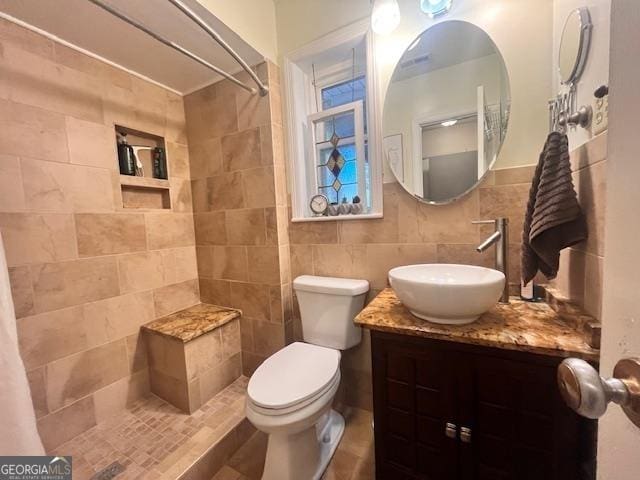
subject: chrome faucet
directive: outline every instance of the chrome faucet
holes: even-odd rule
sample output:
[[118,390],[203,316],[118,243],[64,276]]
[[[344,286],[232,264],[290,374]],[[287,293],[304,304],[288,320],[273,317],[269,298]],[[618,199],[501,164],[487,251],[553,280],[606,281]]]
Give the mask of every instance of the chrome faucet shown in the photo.
[[495,231],[476,248],[477,252],[482,253],[495,243],[496,246],[495,269],[501,271],[505,277],[505,285],[500,299],[500,303],[509,303],[509,286],[508,263],[508,219],[502,217],[492,220],[472,221],[472,224],[495,224]]

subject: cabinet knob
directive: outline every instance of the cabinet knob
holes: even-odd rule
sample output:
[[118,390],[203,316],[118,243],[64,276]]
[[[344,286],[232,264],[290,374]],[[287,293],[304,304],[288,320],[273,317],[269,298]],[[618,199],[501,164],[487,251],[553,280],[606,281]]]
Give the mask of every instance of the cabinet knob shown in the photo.
[[457,427],[455,424],[451,423],[446,423],[445,430],[445,434],[448,438],[455,439],[457,436]]
[[461,427],[460,432],[460,440],[464,443],[471,443],[472,436],[472,432],[471,428],[467,427]]
[[606,411],[609,401],[620,405],[633,423],[640,428],[640,358],[628,358],[620,360],[614,368],[613,378],[605,379],[589,364],[582,360],[574,358],[564,359],[558,367],[557,376],[558,385],[562,396],[567,405],[579,414],[587,418],[596,419],[602,416]]

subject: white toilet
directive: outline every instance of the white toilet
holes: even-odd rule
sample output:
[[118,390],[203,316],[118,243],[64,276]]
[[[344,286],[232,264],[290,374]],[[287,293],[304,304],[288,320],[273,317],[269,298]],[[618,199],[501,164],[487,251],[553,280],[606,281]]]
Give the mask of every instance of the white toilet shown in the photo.
[[344,418],[330,407],[340,382],[340,352],[361,342],[361,330],[352,321],[363,307],[369,287],[368,281],[304,275],[295,279],[293,284],[300,307],[304,343],[298,342],[288,345],[271,356],[255,371],[248,384],[246,409],[248,418],[256,428],[269,435],[266,459],[262,480],[316,480],[321,477],[338,445],[344,430]]

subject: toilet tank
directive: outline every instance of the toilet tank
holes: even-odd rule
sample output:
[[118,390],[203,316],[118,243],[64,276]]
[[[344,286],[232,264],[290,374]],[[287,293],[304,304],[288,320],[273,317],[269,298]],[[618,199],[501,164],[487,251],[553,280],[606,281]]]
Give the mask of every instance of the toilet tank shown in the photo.
[[369,287],[369,283],[365,280],[350,279],[304,275],[295,279],[293,285],[299,304],[304,341],[311,344],[344,350],[359,344],[361,340],[361,329],[353,323],[353,319],[362,310]]

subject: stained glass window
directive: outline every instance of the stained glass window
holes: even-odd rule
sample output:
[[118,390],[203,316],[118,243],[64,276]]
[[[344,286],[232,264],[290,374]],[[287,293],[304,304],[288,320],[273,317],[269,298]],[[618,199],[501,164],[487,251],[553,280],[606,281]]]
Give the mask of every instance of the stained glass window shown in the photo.
[[317,191],[325,195],[331,203],[338,203],[345,199],[350,203],[357,194],[364,200],[366,185],[364,164],[366,160],[363,124],[363,101],[358,101],[332,108],[315,115],[313,119],[313,135],[315,148]]

